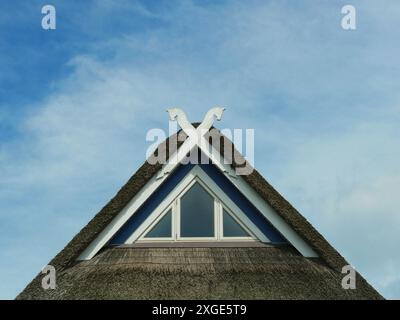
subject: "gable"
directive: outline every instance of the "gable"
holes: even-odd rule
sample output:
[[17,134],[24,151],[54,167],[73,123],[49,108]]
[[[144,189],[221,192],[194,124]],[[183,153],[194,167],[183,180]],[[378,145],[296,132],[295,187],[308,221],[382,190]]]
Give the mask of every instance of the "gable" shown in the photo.
[[191,180],[200,176],[204,183],[213,187],[222,199],[230,208],[234,208],[235,212],[253,232],[256,238],[266,243],[275,244],[289,242],[303,255],[307,257],[318,257],[315,251],[289,226],[283,220],[268,204],[258,198],[254,191],[239,177],[232,177],[222,172],[217,166],[210,164],[195,165],[178,165],[173,172],[161,180],[155,175],[141,191],[100,234],[79,256],[77,260],[84,260],[91,259],[104,245],[116,245],[127,244],[135,242],[151,224],[174,199],[173,191],[179,192]]
[[[86,260],[90,259],[105,246],[128,220],[170,175],[170,170],[150,158],[157,158],[162,154],[170,154],[170,151],[175,152],[180,149],[183,142],[180,131],[161,143],[154,153],[130,179],[121,189],[118,193],[74,238],[63,251],[50,262],[54,264],[66,265],[76,260]],[[231,169],[224,169],[229,166],[219,161],[218,168],[264,216],[284,237],[292,245],[305,257],[319,257],[323,256],[330,265],[339,268],[345,260],[326,241],[276,190],[271,187],[255,169],[247,176],[233,177]],[[230,140],[225,137],[217,130],[209,131],[210,136],[216,135],[211,141],[219,141],[220,146],[229,145],[233,153],[229,156],[233,162],[230,166],[235,169],[237,165],[236,158],[243,165],[247,165],[245,160],[235,148]],[[313,250],[318,247],[318,251]],[[304,241],[303,237],[309,242]]]

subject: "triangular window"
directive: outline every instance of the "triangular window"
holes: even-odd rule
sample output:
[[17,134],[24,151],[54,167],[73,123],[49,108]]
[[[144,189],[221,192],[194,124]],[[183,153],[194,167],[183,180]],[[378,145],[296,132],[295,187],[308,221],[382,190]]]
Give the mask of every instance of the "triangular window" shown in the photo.
[[145,234],[144,238],[171,238],[172,236],[172,210],[170,209],[150,230],[147,234]]
[[252,230],[243,223],[235,213],[235,211],[221,200],[219,193],[214,191],[200,179],[195,179],[179,192],[165,210],[155,212],[151,222],[138,239],[140,241],[160,241],[164,240],[183,241],[187,240],[192,241],[201,241],[208,240],[212,241],[225,240],[254,240],[257,238],[248,230]]
[[190,187],[190,189],[180,198],[180,237],[214,237],[215,233],[214,198],[197,182]]
[[234,218],[224,209],[223,212],[223,237],[251,237],[247,231],[240,225],[238,221]]

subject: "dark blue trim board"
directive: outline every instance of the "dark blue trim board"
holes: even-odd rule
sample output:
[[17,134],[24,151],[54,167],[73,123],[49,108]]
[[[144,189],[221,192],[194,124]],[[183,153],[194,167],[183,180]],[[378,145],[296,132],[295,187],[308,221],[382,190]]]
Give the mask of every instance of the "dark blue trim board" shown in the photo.
[[[147,218],[168,195],[190,171],[196,165],[190,164],[185,165],[181,165],[175,170],[170,175],[153,193],[122,227],[110,241],[109,245],[116,245],[123,244],[132,234]],[[273,243],[287,243],[286,239],[278,231],[238,189],[220,171],[214,164],[201,164],[200,167],[224,192],[246,215],[264,234]]]

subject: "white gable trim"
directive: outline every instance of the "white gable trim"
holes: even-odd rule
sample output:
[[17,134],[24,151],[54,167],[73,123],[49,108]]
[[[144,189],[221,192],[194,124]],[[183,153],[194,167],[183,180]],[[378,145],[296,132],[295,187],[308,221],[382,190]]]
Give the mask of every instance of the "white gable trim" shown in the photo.
[[[222,156],[214,158],[214,162],[219,159],[217,167],[225,173],[225,175],[239,190],[265,217],[304,257],[318,257],[317,253],[297,234],[269,204],[262,199],[260,195],[253,190],[242,177],[229,174],[232,170],[228,165],[224,164]],[[156,174],[150,179],[137,195],[132,198],[126,206],[80,255],[77,260],[89,260],[105,245],[144,202],[164,181],[167,178],[168,174],[161,176]],[[166,164],[162,170],[170,164]],[[162,202],[160,206],[164,204]]]

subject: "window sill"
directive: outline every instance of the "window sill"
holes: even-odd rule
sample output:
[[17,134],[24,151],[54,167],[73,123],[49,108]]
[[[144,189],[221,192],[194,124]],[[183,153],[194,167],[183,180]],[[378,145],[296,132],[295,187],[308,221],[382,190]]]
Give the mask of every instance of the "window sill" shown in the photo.
[[278,244],[264,243],[259,241],[249,240],[242,241],[219,241],[207,242],[205,241],[201,242],[189,241],[191,242],[176,241],[144,242],[144,241],[131,244],[126,244],[115,246],[118,247],[125,248],[129,247],[136,248],[165,248],[169,247],[180,248],[196,248],[219,247],[223,248],[230,247],[268,247],[280,245]]

